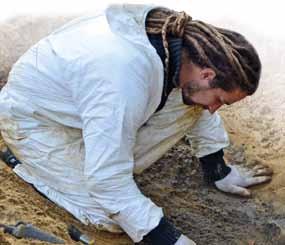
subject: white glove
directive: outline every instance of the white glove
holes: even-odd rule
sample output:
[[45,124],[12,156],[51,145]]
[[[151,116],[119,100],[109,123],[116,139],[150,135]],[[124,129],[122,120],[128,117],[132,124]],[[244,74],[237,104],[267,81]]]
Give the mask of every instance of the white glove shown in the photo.
[[247,197],[251,195],[251,192],[247,189],[244,187],[248,187],[254,185],[263,183],[271,180],[272,170],[267,166],[261,165],[257,165],[250,169],[247,167],[243,167],[239,165],[228,165],[231,169],[231,171],[227,176],[220,180],[215,182],[215,186],[220,190],[224,192],[228,192],[234,194],[236,194],[242,196]]
[[187,237],[183,235],[181,235],[174,245],[196,245],[196,243]]

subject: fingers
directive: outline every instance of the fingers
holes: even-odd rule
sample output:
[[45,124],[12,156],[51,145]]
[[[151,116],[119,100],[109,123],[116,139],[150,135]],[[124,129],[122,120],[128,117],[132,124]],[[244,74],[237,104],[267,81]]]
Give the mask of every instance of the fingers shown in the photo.
[[253,169],[254,170],[256,171],[257,170],[265,168],[265,166],[260,164],[258,164],[254,166]]
[[224,192],[229,192],[229,193],[245,197],[247,197],[251,196],[251,195],[250,191],[245,188],[254,185],[261,184],[267,182],[271,180],[271,176],[273,172],[269,167],[262,165],[260,165],[252,166],[252,169],[239,166],[234,166],[230,165],[231,169],[231,172],[224,178],[220,180],[215,182],[216,187],[220,190]]
[[255,177],[247,178],[246,183],[247,181],[246,185],[249,186],[255,185],[267,182],[271,180],[272,179],[271,176],[257,176],[259,177]]
[[239,186],[231,185],[223,185],[219,183],[216,182],[215,184],[218,189],[224,192],[226,192],[237,195],[244,197],[249,197],[251,196],[251,192],[245,188]]
[[271,176],[273,173],[272,169],[268,167],[263,167],[265,168],[260,168],[255,170],[254,172],[254,176]]
[[230,193],[245,197],[249,197],[251,196],[251,192],[245,188],[237,186],[232,186],[232,192]]
[[264,176],[271,176],[273,174],[273,170],[269,167],[265,165],[258,164],[250,168],[242,166],[244,167],[238,166],[237,168],[242,175],[245,176],[249,177]]

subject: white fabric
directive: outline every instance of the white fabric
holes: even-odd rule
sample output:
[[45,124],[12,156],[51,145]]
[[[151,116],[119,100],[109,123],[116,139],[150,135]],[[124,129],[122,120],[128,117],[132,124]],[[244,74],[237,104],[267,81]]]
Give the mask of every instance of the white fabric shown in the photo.
[[[184,135],[198,118],[200,111],[181,104],[180,90],[175,90],[167,106],[161,112],[153,114],[160,101],[163,81],[163,65],[147,38],[144,26],[146,14],[153,7],[142,5],[111,5],[104,14],[76,19],[42,40],[21,57],[11,71],[8,83],[2,90],[0,96],[0,124],[2,136],[13,152],[23,163],[14,169],[17,174],[59,205],[65,208],[84,223],[92,223],[112,231],[119,231],[118,225],[124,229],[136,243],[140,241],[144,235],[157,226],[163,214],[162,210],[140,192],[133,179],[133,170],[140,172],[154,162]],[[197,139],[203,129],[193,131]],[[220,124],[213,129],[220,128]]]
[[204,110],[201,117],[200,117],[195,126],[187,135],[187,137],[190,141],[193,149],[193,153],[199,158],[215,152],[228,146],[229,144],[229,140],[228,135],[224,128],[222,120],[218,113],[210,114],[208,110]]
[[260,184],[268,181],[271,180],[272,170],[266,166],[261,165],[257,165],[253,168],[249,168],[245,166],[236,165],[232,165],[228,164],[228,165],[231,169],[231,171],[227,176],[220,180],[215,182],[216,187],[222,191],[243,196],[247,197],[251,195],[251,192],[245,187],[251,187],[249,186]]
[[187,237],[183,235],[182,234],[175,244],[176,245],[196,245],[196,244],[195,242],[191,240]]
[[140,173],[160,158],[186,134],[195,124],[201,115],[202,111],[202,108],[192,106],[191,108],[183,103],[180,89],[174,89],[169,96],[167,102],[162,110],[152,115],[145,125],[139,129],[136,139],[136,143],[134,148],[135,164],[134,172],[138,174]]

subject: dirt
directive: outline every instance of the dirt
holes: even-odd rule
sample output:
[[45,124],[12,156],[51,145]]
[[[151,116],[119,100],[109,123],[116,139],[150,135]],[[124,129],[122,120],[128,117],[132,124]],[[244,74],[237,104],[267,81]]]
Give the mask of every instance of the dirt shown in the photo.
[[[222,193],[213,187],[206,184],[203,180],[202,172],[196,159],[191,157],[191,146],[182,141],[154,165],[139,176],[136,176],[136,180],[142,191],[160,206],[164,207],[165,214],[184,233],[200,244],[224,245],[235,244],[245,244],[249,245],[256,244],[285,244],[277,241],[283,241],[282,226],[278,226],[274,222],[285,220],[285,215],[278,214],[271,203],[257,196],[259,190],[264,191],[265,186],[253,189],[253,198],[240,198]],[[105,232],[100,232],[91,226],[83,226],[68,213],[45,198],[29,185],[16,176],[6,165],[0,173],[0,222],[7,224],[14,224],[19,220],[23,220],[32,224],[61,238],[68,244],[77,244],[72,241],[67,233],[67,224],[73,224],[96,240],[97,244],[116,244],[120,245],[133,243],[124,235],[116,235]],[[32,240],[16,239],[9,235],[2,232],[0,236],[0,244],[49,244]],[[227,156],[240,162],[246,159],[243,147],[232,146],[227,151]]]
[[[280,54],[285,53],[284,41],[277,41],[266,39],[251,32],[248,32],[250,39],[256,41],[257,48],[261,54],[264,68],[260,88],[256,94],[235,105],[222,109],[221,113],[230,136],[232,144],[226,151],[226,159],[237,164],[247,164],[253,162],[264,162],[273,168],[274,172],[273,180],[268,184],[252,188],[252,198],[241,198],[225,194],[204,183],[202,173],[197,160],[191,157],[191,147],[183,140],[170,151],[160,160],[140,176],[136,176],[136,180],[143,193],[151,198],[154,202],[163,207],[166,215],[185,234],[201,245],[207,244],[216,245],[285,245],[285,170],[283,166],[285,157],[284,147],[285,143],[285,130],[284,126],[285,116],[285,100],[283,95],[285,90],[285,77],[281,72],[285,64],[285,60]],[[67,232],[67,226],[72,223],[96,240],[96,244],[124,245],[122,244],[133,244],[125,234],[118,235],[97,231],[94,227],[82,225],[68,213],[45,198],[20,179],[5,165],[0,164],[0,223],[13,224],[20,220],[30,223],[61,238],[68,244],[79,244],[72,241]],[[0,245],[23,245],[49,244],[33,240],[17,239],[0,231]]]
[[[280,219],[283,217],[275,214],[272,205],[258,198],[245,199],[223,194],[214,188],[204,183],[202,173],[197,160],[189,158],[191,151],[188,145],[180,141],[180,144],[173,149],[162,159],[150,169],[149,169],[141,176],[137,177],[137,180],[146,195],[151,197],[158,204],[164,207],[165,213],[181,230],[199,244],[227,245],[230,244],[250,244],[252,241],[255,244],[276,244],[276,237],[272,237],[269,220]],[[241,150],[231,146],[227,153],[233,157],[238,156],[239,158],[244,157]],[[232,152],[238,153],[234,155]]]

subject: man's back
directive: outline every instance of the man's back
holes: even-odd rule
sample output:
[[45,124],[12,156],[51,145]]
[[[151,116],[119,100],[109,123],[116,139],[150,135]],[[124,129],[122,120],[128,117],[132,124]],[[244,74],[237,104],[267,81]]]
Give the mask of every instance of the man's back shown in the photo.
[[111,31],[105,15],[85,17],[74,20],[40,41],[26,52],[17,62],[10,73],[8,83],[1,93],[2,98],[14,97],[15,108],[28,105],[30,109],[28,116],[32,116],[36,113],[39,117],[43,115],[46,119],[75,128],[82,128],[79,112],[79,104],[86,91],[94,94],[94,104],[98,96],[98,102],[103,101],[99,96],[104,97],[104,93],[113,93],[113,100],[119,101],[121,97],[128,100],[128,104],[132,108],[137,120],[136,124],[141,125],[154,111],[160,99],[162,81],[161,70],[150,57],[153,53],[148,50],[141,50],[138,46],[115,34]]

